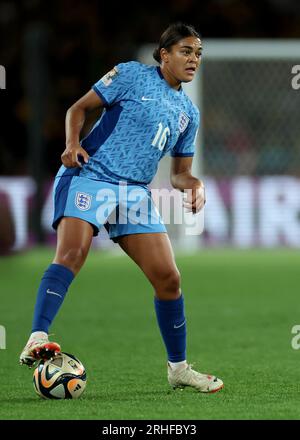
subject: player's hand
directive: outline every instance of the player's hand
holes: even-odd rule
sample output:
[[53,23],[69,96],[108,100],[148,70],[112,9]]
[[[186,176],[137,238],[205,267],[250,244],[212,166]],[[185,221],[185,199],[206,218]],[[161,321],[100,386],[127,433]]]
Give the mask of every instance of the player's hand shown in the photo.
[[87,152],[82,148],[80,144],[77,144],[73,145],[68,145],[62,154],[61,157],[62,162],[65,167],[82,167],[82,163],[87,163],[89,159],[89,156]]
[[184,198],[183,205],[186,209],[187,212],[193,212],[194,214],[200,211],[204,206],[206,202],[205,189],[203,182],[199,180],[197,184],[195,184],[193,188],[184,191]]

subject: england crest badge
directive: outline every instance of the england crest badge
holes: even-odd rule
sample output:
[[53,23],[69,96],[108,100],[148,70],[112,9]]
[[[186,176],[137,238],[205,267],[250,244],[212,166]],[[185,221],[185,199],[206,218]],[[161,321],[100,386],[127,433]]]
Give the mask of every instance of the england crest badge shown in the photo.
[[190,119],[189,118],[184,112],[181,112],[179,117],[178,126],[179,124],[179,129],[180,133],[183,133],[187,127]]
[[76,207],[82,211],[86,211],[86,210],[90,209],[91,206],[92,196],[86,193],[81,192],[77,192],[76,195],[75,199],[75,203]]

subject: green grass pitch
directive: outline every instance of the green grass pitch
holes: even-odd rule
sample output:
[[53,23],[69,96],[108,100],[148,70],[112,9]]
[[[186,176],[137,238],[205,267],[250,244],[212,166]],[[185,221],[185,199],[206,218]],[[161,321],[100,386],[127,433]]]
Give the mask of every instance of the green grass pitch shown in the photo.
[[71,401],[42,400],[35,394],[32,383],[32,370],[18,365],[18,356],[28,337],[36,293],[41,275],[52,258],[53,249],[43,249],[0,259],[1,300],[0,322],[6,329],[6,349],[0,349],[0,419],[81,419],[121,420],[255,419],[300,419],[299,394],[299,372],[300,350],[294,350],[291,345],[293,325],[300,324],[299,267],[299,251],[279,250],[258,251],[204,250],[192,256],[177,255],[176,260],[182,275],[182,287],[185,297],[188,332],[188,361],[201,371],[216,374],[224,380],[225,389],[215,394],[201,394],[191,389],[173,391],[167,383],[165,351],[156,322],[153,304],[153,290],[138,267],[127,256],[92,252],[81,272],[74,282],[51,329],[64,351],[75,354],[85,365],[88,378],[87,387],[81,399]]

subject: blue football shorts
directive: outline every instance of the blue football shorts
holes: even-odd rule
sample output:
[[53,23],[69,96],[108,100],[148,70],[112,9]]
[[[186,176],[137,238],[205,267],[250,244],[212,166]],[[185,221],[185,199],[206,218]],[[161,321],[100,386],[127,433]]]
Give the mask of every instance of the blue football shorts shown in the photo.
[[81,219],[91,224],[94,230],[94,236],[98,235],[100,227],[104,225],[112,240],[117,241],[117,237],[125,235],[147,233],[162,233],[167,232],[166,228],[156,207],[152,199],[150,190],[147,186],[123,183],[117,184],[81,177],[71,172],[70,174],[66,173],[55,178],[53,193],[54,201],[54,217],[52,225],[55,230],[63,217],[73,217]]

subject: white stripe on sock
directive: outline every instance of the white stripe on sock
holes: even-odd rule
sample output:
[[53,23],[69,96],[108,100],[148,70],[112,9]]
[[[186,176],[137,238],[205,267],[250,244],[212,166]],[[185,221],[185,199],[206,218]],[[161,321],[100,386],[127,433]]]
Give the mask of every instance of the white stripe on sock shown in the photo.
[[43,339],[48,338],[48,334],[45,332],[41,331],[37,331],[32,333],[31,334],[29,340],[38,339]]
[[187,365],[187,363],[185,359],[184,361],[176,362],[174,363],[169,361],[170,367],[171,365],[172,370],[175,370],[179,368],[179,369]]

